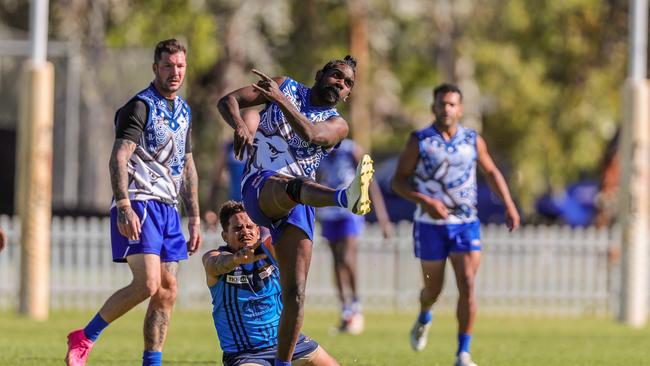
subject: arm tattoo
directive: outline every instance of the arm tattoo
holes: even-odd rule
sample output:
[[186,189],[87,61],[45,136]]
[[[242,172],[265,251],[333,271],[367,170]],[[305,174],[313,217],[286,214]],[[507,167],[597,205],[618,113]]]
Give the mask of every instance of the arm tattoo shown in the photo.
[[225,252],[223,252],[217,256],[210,257],[208,264],[214,271],[217,276],[233,271],[237,266],[235,263],[233,254]]
[[111,183],[113,194],[116,201],[121,199],[128,198],[128,187],[129,181],[127,163],[136,148],[136,144],[130,140],[122,139],[116,139],[114,143],[112,152],[110,157],[109,164]]
[[198,177],[192,154],[186,154],[186,161],[183,173],[183,182],[180,190],[180,194],[189,217],[197,217],[200,215],[198,198]]
[[120,207],[122,208],[118,208],[118,223],[123,224],[127,224],[132,221],[134,213],[134,211],[128,207]]

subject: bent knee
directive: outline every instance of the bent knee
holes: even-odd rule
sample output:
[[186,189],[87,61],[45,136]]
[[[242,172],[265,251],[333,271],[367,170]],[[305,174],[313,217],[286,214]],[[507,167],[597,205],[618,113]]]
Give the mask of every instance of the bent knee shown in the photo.
[[132,285],[136,291],[141,297],[146,298],[150,297],[156,294],[160,288],[161,284],[159,279],[146,279],[148,280],[133,282]]

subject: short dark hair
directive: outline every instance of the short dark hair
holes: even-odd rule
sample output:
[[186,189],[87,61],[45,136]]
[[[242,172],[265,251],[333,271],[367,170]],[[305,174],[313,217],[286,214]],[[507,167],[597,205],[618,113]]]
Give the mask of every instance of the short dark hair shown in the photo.
[[458,87],[457,85],[449,83],[443,83],[435,87],[433,91],[433,95],[434,101],[438,95],[443,95],[449,93],[456,93],[460,96],[461,102],[463,97],[461,91]]
[[229,200],[222,204],[219,210],[219,216],[220,222],[224,231],[228,230],[229,223],[229,219],[236,214],[242,212],[246,212],[242,202],[235,201]]
[[175,53],[180,52],[186,53],[186,49],[184,45],[179,41],[175,39],[168,39],[159,42],[155,47],[154,56],[154,63],[158,63],[162,57],[162,53],[165,52],[169,53],[170,55]]
[[331,60],[327,63],[325,64],[321,70],[324,73],[329,70],[333,68],[337,65],[346,65],[350,67],[353,71],[353,72],[356,76],[356,71],[357,61],[355,58],[350,55],[346,55],[343,59],[339,59]]

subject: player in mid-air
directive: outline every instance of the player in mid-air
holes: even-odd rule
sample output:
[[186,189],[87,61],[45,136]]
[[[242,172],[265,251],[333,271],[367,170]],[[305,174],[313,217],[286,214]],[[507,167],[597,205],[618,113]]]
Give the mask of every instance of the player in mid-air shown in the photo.
[[[305,287],[312,254],[314,219],[314,207],[335,206],[345,207],[357,214],[367,214],[370,210],[369,187],[373,172],[372,161],[368,155],[364,155],[357,168],[355,178],[347,188],[336,190],[314,183],[315,173],[322,158],[348,135],[348,124],[338,113],[335,106],[348,98],[354,85],[356,61],[347,55],[344,59],[330,61],[316,74],[315,83],[311,88],[286,76],[271,78],[259,71],[252,70],[262,79],[256,83],[234,91],[221,98],[218,104],[219,110],[224,119],[234,130],[235,154],[241,156],[246,149],[249,155],[242,185],[242,194],[247,213],[255,223],[270,229],[280,267],[283,308],[278,330],[278,347],[274,365],[289,366],[304,318]],[[254,132],[246,127],[239,109],[265,104],[258,127]]]
[[432,110],[436,120],[428,127],[413,133],[400,157],[392,183],[395,192],[418,204],[414,217],[413,235],[415,256],[420,259],[423,274],[424,286],[420,294],[420,313],[411,331],[411,347],[418,352],[425,347],[432,316],[431,309],[442,289],[446,260],[450,259],[455,274],[459,295],[457,306],[458,330],[458,345],[455,366],[476,366],[470,355],[470,342],[477,308],[474,290],[476,273],[479,267],[481,244],[476,205],[477,201],[476,170],[477,162],[491,188],[506,205],[506,224],[511,231],[519,226],[519,215],[511,197],[505,180],[489,155],[485,141],[473,130],[463,127],[459,122],[462,116],[462,95],[459,88],[451,84],[441,84],[434,89]]
[[[268,366],[274,362],[277,345],[278,326],[282,307],[279,270],[269,238],[262,244],[259,226],[252,222],[241,202],[231,201],[224,202],[219,211],[219,217],[222,228],[222,237],[226,245],[204,253],[203,260],[207,283],[212,298],[213,308],[212,314],[220,345],[223,351],[223,362],[225,366]],[[310,366],[338,366],[337,362],[317,343],[301,333],[292,356],[293,365]]]
[[[362,216],[354,215],[350,211],[340,207],[324,207],[317,210],[317,217],[321,224],[322,236],[327,240],[331,250],[337,291],[342,308],[341,313],[341,320],[338,331],[353,334],[360,334],[364,328],[364,321],[361,302],[357,289],[357,278],[356,274],[357,240],[364,230],[365,221]],[[356,167],[363,154],[362,148],[349,138],[341,141],[340,146],[323,159],[318,170],[318,181],[323,185],[339,189],[344,188],[354,179]],[[374,180],[370,187],[370,192],[378,222],[381,226],[384,237],[388,238],[392,232],[392,226],[384,202],[379,185]]]
[[[191,148],[191,116],[189,106],[177,93],[183,83],[186,67],[186,48],[174,38],[157,43],[155,50],[153,68],[155,77],[152,83],[116,112],[115,140],[109,164],[114,197],[110,213],[112,252],[114,262],[127,262],[133,276],[132,282],[109,297],[99,311],[85,327],[71,332],[68,336],[67,365],[84,366],[90,351],[102,331],[112,322],[146,299],[150,298],[143,329],[144,339],[143,365],[161,365],[163,347],[177,291],[176,275],[179,262],[198,250],[201,240],[198,195],[198,179]],[[183,236],[177,205],[181,199],[189,216],[189,242]]]

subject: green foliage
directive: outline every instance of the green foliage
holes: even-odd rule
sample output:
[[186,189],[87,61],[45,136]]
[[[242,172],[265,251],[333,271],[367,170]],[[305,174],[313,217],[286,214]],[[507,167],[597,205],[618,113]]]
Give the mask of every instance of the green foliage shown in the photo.
[[500,7],[481,6],[481,13],[469,32],[477,39],[474,57],[477,67],[477,78],[483,94],[490,103],[485,116],[483,134],[500,161],[508,163],[521,200],[528,208],[534,195],[548,188],[557,188],[580,177],[596,175],[606,142],[612,137],[620,112],[620,92],[625,70],[625,17],[621,16],[622,9],[616,3],[585,0],[567,1],[541,1],[509,0]]
[[142,47],[152,49],[158,41],[170,38],[176,38],[186,42],[188,49],[188,75],[190,79],[205,72],[213,66],[221,52],[216,30],[217,20],[215,15],[207,11],[206,6],[199,1],[185,0],[150,0],[136,2],[127,5],[119,12],[114,12],[115,16],[107,31],[106,41],[110,47]]

